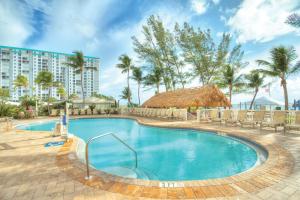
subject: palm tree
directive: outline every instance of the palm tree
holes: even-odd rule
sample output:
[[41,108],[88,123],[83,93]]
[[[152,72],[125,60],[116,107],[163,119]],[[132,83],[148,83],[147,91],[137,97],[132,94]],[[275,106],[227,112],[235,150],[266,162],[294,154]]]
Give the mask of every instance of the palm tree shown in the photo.
[[82,94],[83,106],[85,106],[85,96],[84,89],[83,76],[85,71],[87,70],[91,70],[95,71],[98,69],[95,67],[90,67],[84,66],[85,64],[84,58],[84,54],[80,51],[75,51],[73,56],[68,57],[68,61],[69,62],[65,63],[68,67],[72,67],[75,71],[76,74],[80,74],[81,78],[80,80],[81,82],[81,90]]
[[128,55],[124,54],[119,57],[119,60],[120,62],[121,63],[117,64],[117,68],[121,69],[122,71],[120,72],[125,73],[127,73],[127,86],[130,91],[130,86],[129,82],[130,76],[130,70],[135,67],[132,65],[132,61],[129,57]]
[[138,85],[138,100],[140,106],[140,86],[143,80],[142,72],[141,68],[137,68],[137,67],[133,69],[132,79],[136,81]]
[[144,78],[143,84],[146,86],[155,86],[156,88],[156,93],[158,94],[160,91],[160,86],[162,78],[162,70],[160,68],[156,67],[154,68],[153,68],[152,72],[146,76]]
[[230,65],[226,65],[225,64],[224,69],[219,77],[215,80],[216,84],[221,88],[228,88],[229,94],[229,98],[231,104],[232,101],[232,94],[238,92],[242,91],[245,85],[243,81],[243,75],[239,74],[239,69],[238,67],[234,67]]
[[287,84],[286,79],[287,81],[288,76],[295,74],[300,71],[300,62],[297,62],[296,65],[292,66],[292,62],[296,60],[297,59],[297,55],[295,51],[294,47],[290,47],[280,46],[274,48],[270,50],[271,57],[271,61],[259,60],[257,60],[257,63],[266,67],[267,68],[258,70],[268,76],[274,77],[278,77],[281,81],[281,85],[283,88],[285,103],[285,109],[288,110],[288,95]]
[[50,100],[51,88],[57,86],[57,82],[53,82],[53,74],[51,72],[47,71],[42,71],[40,72],[39,72],[35,80],[36,84],[37,84],[42,87],[40,88],[46,89],[48,90],[48,94],[47,103],[48,112],[50,115]]
[[58,85],[60,86],[57,88],[57,93],[59,94],[60,98],[61,98],[65,99],[66,95],[66,92],[63,86],[62,85]]
[[27,91],[27,89],[29,86],[29,82],[26,76],[19,74],[16,78],[14,82],[15,87],[21,88],[24,87]]
[[250,73],[250,74],[245,75],[245,79],[248,81],[247,86],[255,90],[254,95],[249,108],[251,110],[257,94],[259,90],[259,88],[263,86],[265,75],[261,75],[257,70],[252,70]]
[[297,28],[300,28],[300,15],[293,13],[295,14],[291,14],[287,19],[286,23],[287,23]]
[[127,99],[128,101],[128,106],[132,105],[131,104],[131,99],[132,95],[130,89],[127,87],[126,86],[122,92],[121,98],[123,99]]

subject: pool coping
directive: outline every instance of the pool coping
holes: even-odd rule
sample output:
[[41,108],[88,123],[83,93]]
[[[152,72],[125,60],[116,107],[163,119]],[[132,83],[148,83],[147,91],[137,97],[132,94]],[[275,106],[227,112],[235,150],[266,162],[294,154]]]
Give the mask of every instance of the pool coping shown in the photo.
[[124,118],[133,119],[143,125],[153,126],[165,128],[177,128],[210,131],[228,135],[235,137],[241,138],[259,145],[263,147],[268,153],[267,160],[262,164],[242,173],[223,178],[189,181],[159,181],[125,178],[110,174],[97,170],[91,169],[92,179],[88,180],[85,179],[86,173],[86,166],[76,158],[75,148],[77,143],[76,138],[68,140],[60,149],[56,157],[56,162],[60,169],[74,179],[88,186],[111,192],[137,197],[160,198],[170,199],[179,198],[193,199],[194,198],[209,198],[234,196],[247,193],[254,193],[260,190],[275,184],[287,177],[292,173],[294,166],[294,159],[290,152],[279,145],[256,135],[252,135],[248,133],[237,131],[233,133],[220,127],[216,128],[198,128],[180,124],[178,125],[163,125],[152,122],[159,122],[158,120],[154,121],[149,121],[144,118],[132,116],[79,116],[73,119],[82,118]]

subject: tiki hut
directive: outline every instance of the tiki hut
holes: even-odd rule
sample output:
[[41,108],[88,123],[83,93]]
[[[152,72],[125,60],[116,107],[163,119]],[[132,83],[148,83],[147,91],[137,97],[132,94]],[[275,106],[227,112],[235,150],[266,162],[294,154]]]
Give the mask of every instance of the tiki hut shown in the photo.
[[180,89],[173,91],[165,92],[157,94],[146,101],[141,107],[158,108],[166,108],[175,107],[179,108],[196,107],[227,107],[231,106],[230,102],[217,86],[213,85],[206,85],[206,86],[184,89]]

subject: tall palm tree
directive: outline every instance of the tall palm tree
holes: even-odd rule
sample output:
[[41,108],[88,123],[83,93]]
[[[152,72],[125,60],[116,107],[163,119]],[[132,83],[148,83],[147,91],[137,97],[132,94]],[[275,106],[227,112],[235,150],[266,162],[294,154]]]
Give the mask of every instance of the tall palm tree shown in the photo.
[[59,94],[60,98],[61,98],[65,99],[66,95],[66,92],[63,86],[62,85],[58,85],[60,86],[57,88],[57,93]]
[[121,69],[122,71],[120,72],[125,73],[127,73],[127,86],[130,91],[130,85],[129,81],[130,77],[130,70],[135,67],[134,66],[133,67],[132,60],[131,60],[128,55],[124,54],[119,57],[119,59],[120,63],[118,65],[117,63],[117,68]]
[[137,67],[133,69],[132,78],[132,79],[136,81],[138,85],[138,102],[140,106],[140,86],[143,80],[142,72],[141,68],[137,68]]
[[36,84],[38,84],[43,89],[47,89],[48,91],[47,106],[48,110],[48,114],[50,114],[50,102],[51,88],[55,86],[56,84],[57,83],[53,82],[53,74],[51,72],[47,71],[42,71],[40,72],[39,72],[35,80]]
[[285,109],[287,110],[289,109],[288,102],[288,95],[287,84],[286,79],[287,81],[288,76],[295,74],[300,71],[300,62],[298,62],[294,65],[291,63],[297,59],[297,55],[295,51],[294,47],[291,47],[279,46],[274,48],[270,50],[271,57],[271,61],[261,60],[257,60],[258,64],[266,67],[267,68],[258,70],[268,76],[274,77],[278,77],[280,79],[283,90],[285,102]]
[[21,88],[24,87],[27,91],[27,89],[29,86],[29,82],[26,76],[19,74],[16,78],[14,82],[15,87]]
[[232,100],[232,97],[233,93],[242,91],[245,85],[243,81],[243,75],[241,74],[239,74],[239,68],[231,65],[225,65],[223,70],[220,76],[215,81],[216,84],[221,88],[228,88],[229,98],[231,104]]
[[158,94],[160,91],[160,86],[162,79],[162,70],[160,68],[156,67],[148,74],[148,75],[144,77],[143,85],[144,84],[146,86],[152,86],[156,87],[156,93]]
[[73,56],[68,57],[68,62],[64,63],[69,67],[72,67],[75,71],[76,74],[80,74],[81,78],[80,80],[81,84],[81,90],[82,94],[83,106],[85,106],[85,97],[84,88],[84,84],[83,79],[84,81],[83,75],[84,77],[84,72],[88,70],[96,71],[98,69],[95,67],[89,67],[85,66],[84,55],[81,51],[75,51]]
[[132,96],[130,89],[127,87],[126,86],[122,92],[121,98],[123,99],[127,99],[128,101],[128,106],[132,105],[131,104],[131,100]]
[[251,101],[249,109],[251,110],[253,105],[258,92],[260,87],[262,87],[264,82],[265,75],[261,75],[261,73],[256,70],[252,70],[249,74],[245,75],[245,79],[248,81],[247,86],[250,88],[254,89],[254,95],[252,101]]

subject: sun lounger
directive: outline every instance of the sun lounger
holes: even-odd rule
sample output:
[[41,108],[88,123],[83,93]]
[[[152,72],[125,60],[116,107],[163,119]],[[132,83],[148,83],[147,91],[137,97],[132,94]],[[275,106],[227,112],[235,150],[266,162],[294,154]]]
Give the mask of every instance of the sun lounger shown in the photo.
[[64,115],[64,109],[60,109],[59,111],[59,115]]
[[262,129],[264,127],[270,127],[275,129],[275,132],[277,132],[278,125],[279,126],[285,126],[286,115],[286,111],[274,111],[272,119],[270,122],[266,122],[264,121],[260,123],[260,129]]
[[79,110],[77,109],[73,109],[73,115],[78,115],[79,114]]
[[210,121],[214,123],[215,122],[221,123],[222,120],[221,119],[219,116],[219,110],[213,109],[215,110],[210,110],[209,113],[209,117]]
[[300,130],[300,111],[296,111],[295,114],[295,120],[293,124],[290,124],[286,125],[286,129],[289,130]]
[[56,116],[57,116],[57,109],[52,109],[50,115],[51,117]]
[[255,125],[259,124],[264,121],[266,111],[260,110],[262,111],[254,111],[254,113],[252,119],[250,119],[246,118],[245,120],[240,122],[241,123],[241,127],[243,127],[245,125],[249,125],[253,127],[254,129]]
[[92,113],[91,109],[87,109],[86,111],[87,115],[91,115]]
[[97,109],[94,108],[92,111],[93,116],[94,115],[97,115],[98,113]]
[[226,125],[231,121],[233,120],[232,116],[233,118],[233,111],[231,110],[224,110],[221,118],[221,121],[224,122],[225,126]]
[[80,115],[86,115],[85,109],[80,109]]
[[247,119],[247,112],[249,111],[245,110],[239,110],[237,115],[237,119],[232,119],[234,118],[227,120],[227,124],[238,125],[236,124],[241,123]]
[[166,113],[167,109],[162,109],[161,111],[160,118],[164,118],[166,115]]

